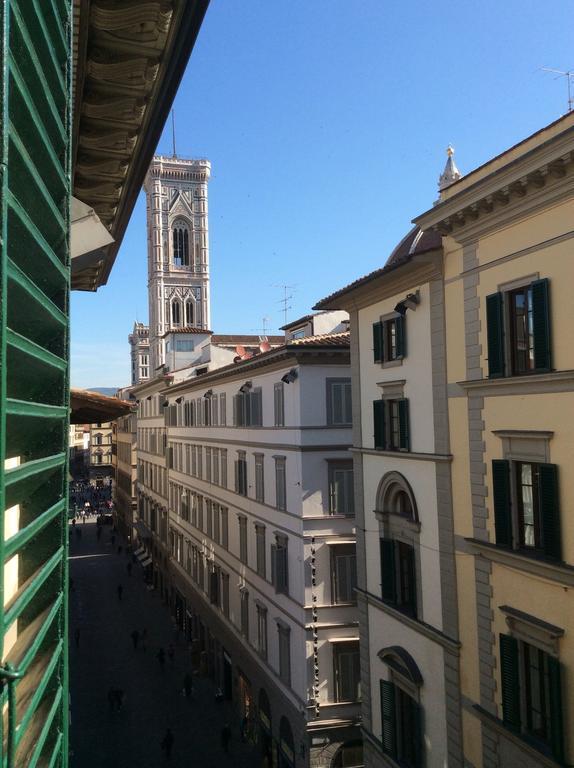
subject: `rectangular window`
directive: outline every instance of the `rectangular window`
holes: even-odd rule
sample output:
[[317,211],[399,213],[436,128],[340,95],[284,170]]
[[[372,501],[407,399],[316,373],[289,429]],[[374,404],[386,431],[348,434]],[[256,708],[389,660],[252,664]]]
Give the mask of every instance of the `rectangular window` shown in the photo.
[[256,569],[259,576],[266,579],[266,549],[265,526],[257,524],[255,525],[256,543]]
[[278,624],[279,656],[279,675],[282,682],[289,686],[291,685],[291,668],[290,645],[290,629],[286,626],[282,624]]
[[213,537],[212,513],[213,513],[212,505],[212,501],[210,499],[206,499],[205,502],[206,526],[206,534],[209,538]]
[[374,437],[374,449],[394,451],[410,451],[410,433],[408,399],[403,398],[399,399],[377,399],[373,403]]
[[212,568],[209,576],[210,580],[209,589],[209,595],[210,603],[217,605],[219,604],[219,580],[220,582],[219,573],[220,568],[216,566]]
[[246,497],[247,494],[247,464],[245,451],[237,451],[238,457],[235,463],[235,492]]
[[264,458],[263,454],[255,454],[254,458],[255,460],[255,497],[258,502],[264,503]]
[[212,479],[212,451],[211,447],[205,447],[205,462],[206,476],[205,478],[207,482],[211,483]]
[[234,425],[240,427],[251,427],[262,426],[262,392],[261,388],[255,388],[236,394],[233,399],[234,411]]
[[276,507],[280,510],[287,510],[286,487],[286,461],[285,457],[274,457],[275,461],[276,498]]
[[227,449],[222,448],[220,451],[220,483],[223,488],[227,488]]
[[222,585],[221,583],[222,601],[222,610],[225,617],[229,619],[229,574],[222,572],[221,577]]
[[356,578],[356,554],[355,545],[331,545],[331,552],[332,596],[332,604],[347,603],[351,603],[356,601],[355,589],[357,584]]
[[284,426],[285,422],[284,411],[284,388],[285,386],[283,382],[278,382],[274,384],[274,426]]
[[351,385],[351,378],[347,379],[327,379],[327,424],[334,426],[348,426],[352,424],[352,408]]
[[241,624],[240,629],[242,635],[249,641],[249,592],[243,588],[240,593],[240,620]]
[[226,426],[226,394],[222,392],[219,396],[219,406],[220,422],[220,426]]
[[267,609],[263,606],[257,603],[257,648],[259,653],[263,659],[267,660]]
[[288,537],[281,534],[276,534],[275,544],[271,545],[271,553],[272,559],[271,563],[272,571],[272,581],[277,593],[289,594],[288,563]]
[[354,515],[354,496],[353,473],[353,466],[352,462],[333,463],[329,463],[329,513],[331,514],[351,516]]
[[217,427],[219,423],[219,400],[217,395],[212,395],[210,398],[211,405],[211,409],[212,425]]
[[415,618],[417,614],[416,587],[416,574],[415,551],[413,547],[403,542],[390,539],[380,539],[381,559],[381,569],[382,599],[404,613]]
[[226,507],[220,507],[221,523],[221,545],[224,549],[228,549],[228,511]]
[[220,475],[219,471],[220,469],[220,465],[219,448],[213,448],[212,451],[213,464],[212,475],[213,483],[219,486],[220,480]]
[[404,358],[406,351],[406,320],[404,316],[396,315],[398,316],[373,324],[373,358],[376,363],[385,363]]
[[197,509],[197,528],[202,531],[204,530],[203,507],[203,498],[201,495],[197,495],[196,499]]
[[493,501],[496,543],[498,545],[521,550],[525,553],[531,553],[551,559],[560,560],[562,547],[557,466],[552,464],[502,460],[492,460]]
[[358,641],[348,641],[333,644],[334,677],[335,679],[335,701],[339,702],[360,700],[360,666],[359,645]]
[[391,681],[380,681],[382,724],[382,742],[383,752],[404,768],[420,768],[422,764],[422,752],[423,748],[421,722],[421,706],[400,687]]
[[525,375],[538,372],[551,371],[551,352],[549,290],[549,279],[540,279],[514,290],[499,292],[486,297],[487,334],[488,350],[489,378],[511,375]]
[[247,518],[243,515],[238,515],[239,535],[239,558],[242,563],[247,564],[248,555],[247,542]]
[[213,539],[216,543],[220,544],[220,514],[219,505],[213,501],[212,505],[213,529]]

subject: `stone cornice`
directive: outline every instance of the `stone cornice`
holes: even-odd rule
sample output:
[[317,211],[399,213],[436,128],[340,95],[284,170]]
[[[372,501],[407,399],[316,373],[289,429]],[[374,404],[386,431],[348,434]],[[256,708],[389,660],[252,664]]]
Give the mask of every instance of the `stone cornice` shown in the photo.
[[529,556],[517,551],[506,549],[491,543],[472,538],[464,539],[474,554],[484,557],[492,562],[524,572],[569,587],[574,587],[574,567],[565,563],[548,561]]
[[428,211],[412,220],[423,229],[434,229],[451,236],[460,243],[472,242],[482,235],[572,195],[574,191],[574,126],[570,126],[557,136],[505,164],[444,200]]
[[570,391],[574,390],[574,370],[564,370],[538,374],[488,379],[480,379],[457,382],[457,384],[466,394],[478,396],[493,396],[533,394]]

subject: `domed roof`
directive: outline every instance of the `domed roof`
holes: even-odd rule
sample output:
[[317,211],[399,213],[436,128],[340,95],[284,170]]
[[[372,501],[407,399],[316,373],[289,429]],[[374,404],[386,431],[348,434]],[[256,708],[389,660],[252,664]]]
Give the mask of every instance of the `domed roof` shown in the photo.
[[410,260],[411,257],[441,247],[442,241],[441,235],[437,232],[433,230],[422,231],[420,228],[415,226],[409,232],[399,243],[394,249],[385,264],[385,268],[395,267]]

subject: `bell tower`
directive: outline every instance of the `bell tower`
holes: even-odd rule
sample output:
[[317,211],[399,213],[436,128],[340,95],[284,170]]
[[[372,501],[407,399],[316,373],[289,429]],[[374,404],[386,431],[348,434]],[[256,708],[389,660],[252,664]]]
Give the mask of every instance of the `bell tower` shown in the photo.
[[147,206],[149,319],[150,379],[155,376],[158,368],[165,363],[165,333],[186,329],[208,330],[210,326],[208,203],[207,187],[211,168],[209,161],[197,159],[182,159],[177,157],[155,156],[151,164],[144,184]]

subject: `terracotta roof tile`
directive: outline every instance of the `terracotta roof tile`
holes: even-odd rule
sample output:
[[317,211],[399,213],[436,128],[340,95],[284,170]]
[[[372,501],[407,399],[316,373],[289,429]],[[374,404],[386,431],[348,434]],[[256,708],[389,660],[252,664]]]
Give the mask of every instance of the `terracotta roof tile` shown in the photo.
[[331,346],[335,346],[337,347],[350,345],[350,335],[349,331],[327,334],[323,334],[295,339],[290,340],[286,345],[287,348],[295,347],[307,347],[314,346],[318,347]]

